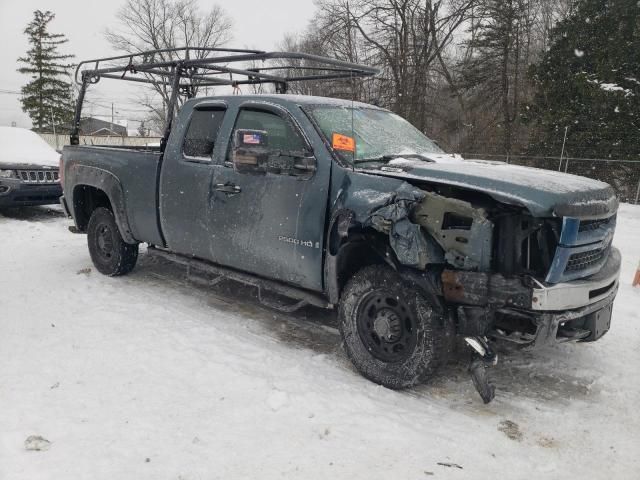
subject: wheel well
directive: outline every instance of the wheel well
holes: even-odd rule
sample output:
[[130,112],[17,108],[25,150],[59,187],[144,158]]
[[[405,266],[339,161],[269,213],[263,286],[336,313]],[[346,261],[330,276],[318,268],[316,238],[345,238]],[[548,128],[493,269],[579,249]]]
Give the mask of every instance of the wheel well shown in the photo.
[[92,186],[84,185],[79,185],[74,188],[73,198],[74,212],[76,224],[80,231],[85,231],[92,213],[96,208],[103,207],[113,211],[111,203],[107,195],[104,191]]
[[361,269],[371,265],[381,264],[385,263],[379,240],[375,234],[367,237],[360,238],[345,242],[341,247],[336,257],[336,274],[337,288],[340,295],[344,287],[350,278]]

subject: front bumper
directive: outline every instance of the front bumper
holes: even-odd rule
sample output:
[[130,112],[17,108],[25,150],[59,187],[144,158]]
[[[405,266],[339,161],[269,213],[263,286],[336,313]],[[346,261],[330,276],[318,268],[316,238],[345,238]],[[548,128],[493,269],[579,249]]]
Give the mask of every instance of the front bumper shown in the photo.
[[466,335],[489,335],[523,345],[538,346],[544,344],[571,341],[593,341],[601,337],[609,328],[612,306],[617,292],[621,261],[620,251],[612,247],[605,264],[599,272],[589,277],[558,284],[545,284],[529,277],[506,278],[499,274],[491,274],[445,270],[442,275],[443,295],[447,303],[456,305],[459,333]]
[[612,247],[606,262],[599,272],[588,277],[567,282],[554,284],[544,284],[537,282],[537,287],[533,288],[531,309],[538,311],[557,311],[580,308],[597,302],[608,296],[612,290],[617,290],[621,264],[621,255],[618,249]]
[[59,198],[62,194],[62,188],[60,184],[27,184],[17,179],[3,179],[0,179],[0,207],[8,207],[29,206],[57,204]]

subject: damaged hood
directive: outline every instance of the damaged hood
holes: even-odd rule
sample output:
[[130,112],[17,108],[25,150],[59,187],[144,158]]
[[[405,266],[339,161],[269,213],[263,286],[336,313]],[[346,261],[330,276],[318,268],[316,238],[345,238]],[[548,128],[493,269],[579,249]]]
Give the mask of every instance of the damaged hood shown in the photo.
[[548,170],[512,165],[506,163],[477,160],[463,160],[459,155],[429,155],[430,161],[400,158],[391,160],[382,167],[359,169],[363,173],[381,175],[401,179],[411,183],[426,182],[459,187],[485,193],[503,203],[525,207],[534,217],[566,216],[584,218],[603,216],[615,213],[619,204],[614,191],[608,184],[583,177]]

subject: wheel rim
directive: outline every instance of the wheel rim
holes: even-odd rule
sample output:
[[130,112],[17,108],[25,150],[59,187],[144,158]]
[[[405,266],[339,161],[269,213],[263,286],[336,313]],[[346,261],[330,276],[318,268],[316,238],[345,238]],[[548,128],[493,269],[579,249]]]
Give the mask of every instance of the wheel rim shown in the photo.
[[388,363],[399,362],[410,356],[416,346],[417,338],[416,320],[411,310],[404,301],[383,291],[373,291],[366,295],[359,307],[357,313],[357,327],[359,336],[367,349],[375,358]]
[[95,246],[96,244],[96,250],[101,257],[107,260],[113,256],[113,237],[111,228],[108,224],[102,223],[97,226],[96,233]]

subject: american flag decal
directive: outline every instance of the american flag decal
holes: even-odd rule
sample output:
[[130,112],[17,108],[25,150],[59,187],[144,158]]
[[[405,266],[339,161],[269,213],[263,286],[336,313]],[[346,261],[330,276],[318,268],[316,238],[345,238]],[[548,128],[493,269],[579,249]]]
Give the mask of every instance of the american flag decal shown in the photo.
[[258,134],[251,134],[245,133],[243,136],[243,143],[246,144],[252,144],[257,145],[261,143],[261,136]]

